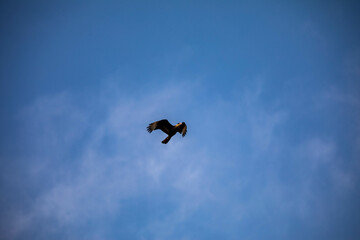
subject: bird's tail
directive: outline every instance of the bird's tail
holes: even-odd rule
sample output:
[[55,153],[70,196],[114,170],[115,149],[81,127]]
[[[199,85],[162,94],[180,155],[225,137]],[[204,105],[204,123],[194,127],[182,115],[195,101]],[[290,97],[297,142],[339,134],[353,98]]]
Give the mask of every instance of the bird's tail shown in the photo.
[[170,136],[166,137],[162,142],[163,144],[167,144],[171,138]]

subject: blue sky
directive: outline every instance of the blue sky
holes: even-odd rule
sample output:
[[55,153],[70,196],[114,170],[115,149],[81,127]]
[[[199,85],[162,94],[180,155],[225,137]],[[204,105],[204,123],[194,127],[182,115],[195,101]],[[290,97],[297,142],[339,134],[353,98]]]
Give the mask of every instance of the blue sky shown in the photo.
[[[349,1],[105,1],[2,1],[0,5],[0,171],[1,175],[0,239],[250,239],[358,239],[360,216],[359,192],[360,150],[360,4]],[[177,134],[167,145],[160,144],[165,134],[158,131],[148,134],[146,127],[149,123],[165,118],[174,123],[186,121],[189,133],[183,138]]]

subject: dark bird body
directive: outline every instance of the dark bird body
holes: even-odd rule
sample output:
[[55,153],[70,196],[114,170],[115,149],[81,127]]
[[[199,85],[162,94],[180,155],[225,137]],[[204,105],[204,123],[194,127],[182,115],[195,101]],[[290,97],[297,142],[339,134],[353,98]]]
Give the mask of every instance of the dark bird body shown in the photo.
[[164,119],[159,121],[151,123],[150,123],[146,130],[150,133],[154,130],[160,129],[161,130],[168,135],[162,142],[163,144],[167,144],[171,138],[173,136],[177,133],[178,133],[182,134],[183,138],[186,134],[187,132],[187,127],[185,123],[186,122],[179,123],[174,126],[171,124],[170,124],[168,120]]

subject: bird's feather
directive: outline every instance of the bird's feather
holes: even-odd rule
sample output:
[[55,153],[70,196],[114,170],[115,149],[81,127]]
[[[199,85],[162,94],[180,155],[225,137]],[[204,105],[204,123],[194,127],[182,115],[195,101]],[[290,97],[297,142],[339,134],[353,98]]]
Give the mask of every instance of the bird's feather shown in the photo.
[[183,121],[182,126],[182,128],[181,133],[183,137],[186,135],[187,131],[187,126]]
[[174,126],[169,123],[168,120],[164,119],[163,120],[157,121],[149,124],[149,126],[147,128],[148,132],[150,133],[154,130],[160,129],[161,130],[167,134],[169,134],[171,130]]
[[172,137],[168,136],[162,141],[163,144],[167,144],[171,138]]

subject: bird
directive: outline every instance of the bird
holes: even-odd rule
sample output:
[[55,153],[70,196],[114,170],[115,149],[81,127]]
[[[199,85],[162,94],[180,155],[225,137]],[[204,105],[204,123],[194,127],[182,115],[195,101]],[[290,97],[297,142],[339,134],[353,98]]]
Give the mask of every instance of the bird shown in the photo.
[[160,130],[169,135],[162,141],[163,144],[167,144],[172,137],[178,132],[178,133],[182,134],[183,138],[186,135],[187,131],[187,125],[183,122],[179,123],[174,126],[172,124],[171,125],[167,119],[163,119],[149,124],[147,128],[147,130],[150,134],[153,130],[161,129]]

